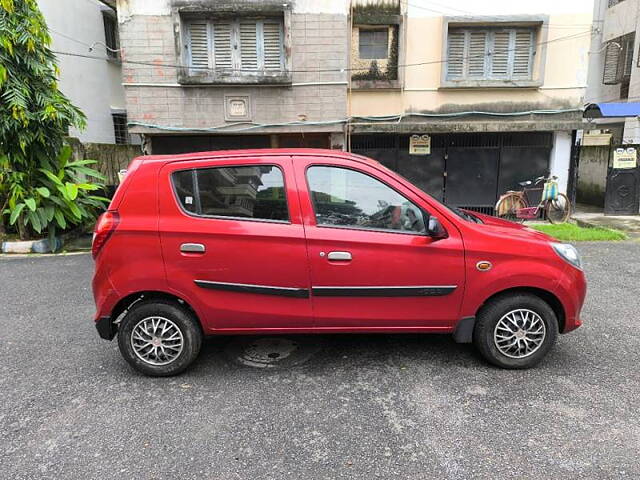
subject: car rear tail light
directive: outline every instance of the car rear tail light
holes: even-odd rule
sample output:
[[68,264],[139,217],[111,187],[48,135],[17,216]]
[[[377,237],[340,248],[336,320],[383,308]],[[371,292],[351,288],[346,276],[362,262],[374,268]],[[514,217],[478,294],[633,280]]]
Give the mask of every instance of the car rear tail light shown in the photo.
[[119,215],[117,211],[108,210],[99,217],[96,223],[93,235],[92,250],[92,257],[95,259],[100,251],[116,228],[119,223]]

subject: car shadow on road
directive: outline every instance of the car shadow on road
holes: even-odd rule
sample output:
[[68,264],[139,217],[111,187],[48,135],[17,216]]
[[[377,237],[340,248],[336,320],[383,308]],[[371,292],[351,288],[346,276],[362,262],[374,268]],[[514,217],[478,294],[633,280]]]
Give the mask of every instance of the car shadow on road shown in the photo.
[[287,369],[331,369],[335,368],[348,369],[377,365],[391,365],[402,366],[428,363],[432,365],[482,366],[486,367],[470,344],[456,344],[449,335],[390,334],[363,334],[353,335],[341,334],[323,335],[310,335],[215,336],[205,340],[198,360],[194,367],[198,372],[206,372],[216,368],[233,369],[260,369],[264,371],[279,371]]

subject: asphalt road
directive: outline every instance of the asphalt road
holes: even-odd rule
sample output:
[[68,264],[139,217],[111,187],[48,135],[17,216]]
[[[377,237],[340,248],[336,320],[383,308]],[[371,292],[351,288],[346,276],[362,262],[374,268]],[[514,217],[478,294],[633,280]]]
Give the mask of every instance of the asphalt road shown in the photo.
[[[275,368],[259,368],[238,363],[245,344],[230,336],[207,341],[196,365],[182,376],[162,380],[139,376],[120,357],[116,343],[99,340],[91,320],[94,309],[90,289],[92,262],[89,254],[35,258],[0,258],[0,478],[110,479],[193,478],[203,479],[430,478],[640,478],[640,333],[640,243],[581,244],[590,286],[582,329],[560,338],[556,347],[539,368],[527,371],[501,371],[482,362],[468,345],[457,345],[447,336],[321,336],[298,339],[305,356]],[[265,341],[253,336],[254,345]]]

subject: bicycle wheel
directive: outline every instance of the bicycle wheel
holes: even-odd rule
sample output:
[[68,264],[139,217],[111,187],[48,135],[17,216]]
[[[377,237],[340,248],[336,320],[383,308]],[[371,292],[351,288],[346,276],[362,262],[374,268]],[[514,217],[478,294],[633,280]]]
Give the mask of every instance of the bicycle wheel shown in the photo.
[[500,218],[518,223],[524,223],[524,218],[517,218],[517,209],[524,208],[527,206],[523,198],[517,193],[505,195],[496,206],[496,215]]
[[571,204],[568,198],[565,194],[559,193],[556,199],[548,201],[545,207],[546,216],[548,221],[553,224],[563,223],[567,221],[571,213]]

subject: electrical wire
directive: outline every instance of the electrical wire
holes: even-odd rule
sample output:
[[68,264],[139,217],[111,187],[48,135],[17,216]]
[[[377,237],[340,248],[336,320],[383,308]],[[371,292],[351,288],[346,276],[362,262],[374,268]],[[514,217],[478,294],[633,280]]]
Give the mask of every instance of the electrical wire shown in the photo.
[[87,47],[91,47],[91,45],[87,43],[60,32],[57,31],[53,29],[49,28],[49,32],[53,33],[59,36],[67,39],[74,42]]
[[454,118],[473,115],[486,116],[504,116],[551,115],[556,114],[582,112],[583,110],[579,108],[572,108],[570,109],[546,109],[512,112],[470,111],[447,113],[432,113],[410,112],[396,115],[374,116],[355,116],[347,118],[333,120],[309,122],[305,121],[297,121],[266,124],[251,124],[249,127],[231,128],[251,122],[236,122],[232,124],[221,125],[213,127],[183,127],[162,125],[133,121],[128,122],[128,126],[138,126],[166,131],[181,132],[194,132],[211,133],[220,131],[230,133],[237,132],[241,132],[264,128],[295,126],[320,126],[346,123],[355,120],[361,120],[371,122],[384,122],[397,121],[397,124],[403,118],[409,117],[436,118],[450,117]]
[[[446,11],[448,10],[472,16],[483,15],[480,13],[453,7],[447,6],[431,1],[425,2],[434,6],[437,8],[432,8],[406,1],[401,0],[402,4],[407,7],[412,7],[423,10],[446,15],[451,13]],[[582,27],[591,27],[593,24],[553,24],[549,25],[543,25],[542,28],[569,27],[567,28]]]
[[[166,68],[185,69],[211,72],[215,73],[217,69],[206,67],[193,67],[182,65],[120,59],[119,61],[124,64],[140,65],[149,66],[157,68]],[[301,70],[287,70],[286,73],[342,73],[356,71],[368,71],[369,67],[352,68]],[[537,47],[557,42],[578,38],[592,33],[591,30],[564,36],[538,43],[533,46]],[[396,68],[404,68],[430,65],[446,63],[446,58],[437,60],[420,62],[403,64],[399,64]],[[72,56],[100,60],[109,60],[107,57],[52,50],[53,54]],[[255,72],[255,69],[223,69],[224,72]],[[485,54],[469,55],[462,58],[465,60],[476,58],[483,58]],[[516,50],[516,48],[497,50],[492,53],[505,53]]]

